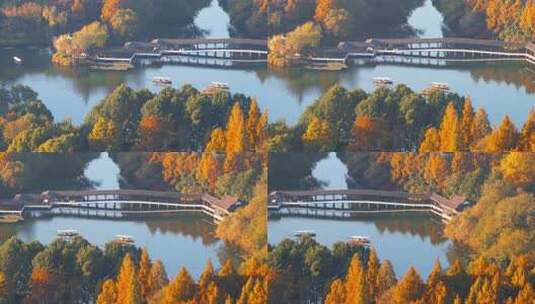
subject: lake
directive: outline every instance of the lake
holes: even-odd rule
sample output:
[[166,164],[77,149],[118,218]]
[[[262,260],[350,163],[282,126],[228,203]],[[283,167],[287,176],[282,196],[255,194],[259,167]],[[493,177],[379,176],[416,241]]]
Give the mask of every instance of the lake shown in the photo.
[[[535,105],[535,68],[519,62],[481,63],[451,63],[442,67],[411,66],[373,63],[351,67],[342,71],[321,71],[301,69],[294,69],[282,72],[269,69],[264,66],[255,66],[244,69],[229,69],[193,66],[168,65],[160,66],[141,66],[126,72],[63,68],[50,63],[51,51],[47,49],[0,49],[0,82],[27,85],[35,89],[58,121],[68,118],[79,125],[88,111],[118,85],[124,83],[137,89],[148,88],[157,92],[160,88],[151,83],[154,76],[166,76],[172,78],[174,87],[189,83],[198,88],[204,88],[213,81],[223,81],[229,84],[233,91],[256,97],[262,108],[269,110],[271,122],[283,119],[292,124],[296,123],[301,113],[329,87],[337,83],[349,88],[360,87],[368,91],[373,89],[373,78],[379,76],[390,76],[396,84],[403,83],[418,91],[429,86],[431,82],[446,82],[458,93],[471,96],[475,107],[484,107],[492,123],[497,124],[507,113],[518,126],[525,121],[529,112]],[[229,17],[214,0],[210,6],[202,10],[195,20],[195,24],[206,32],[208,37],[228,37]],[[442,36],[441,16],[429,1],[412,13],[409,23],[420,31],[422,37]],[[21,57],[25,61],[20,66],[11,62],[14,55]]]
[[[216,268],[228,257],[234,256],[224,243],[215,237],[215,225],[209,216],[193,213],[168,216],[153,216],[131,219],[110,219],[90,217],[80,217],[64,215],[53,215],[34,212],[31,217],[27,217],[24,221],[16,224],[0,224],[0,242],[12,236],[16,236],[25,241],[31,241],[36,240],[45,244],[49,243],[56,238],[57,230],[66,229],[75,229],[85,238],[93,244],[100,246],[114,239],[116,234],[124,234],[133,236],[137,247],[147,247],[150,256],[153,260],[160,259],[165,266],[167,273],[171,276],[177,274],[180,267],[185,266],[192,275],[198,278],[209,258]],[[100,157],[90,162],[85,170],[85,176],[93,182],[97,183],[96,189],[103,190],[118,189],[119,168],[109,157],[107,153],[102,153]]]
[[[438,218],[426,213],[397,214],[362,217],[347,219],[313,218],[300,216],[272,216],[268,222],[268,240],[271,245],[277,244],[285,238],[292,238],[294,233],[301,230],[313,230],[316,234],[316,240],[323,245],[331,247],[336,241],[347,241],[352,235],[361,235],[368,236],[380,259],[389,259],[392,263],[396,273],[400,278],[412,265],[425,277],[429,274],[436,259],[440,260],[443,267],[450,264],[449,256],[452,243],[443,236],[443,225]],[[329,153],[327,157],[317,162],[312,172],[313,177],[323,182],[323,189],[347,189],[346,177],[347,173],[347,168],[338,158],[335,153]]]

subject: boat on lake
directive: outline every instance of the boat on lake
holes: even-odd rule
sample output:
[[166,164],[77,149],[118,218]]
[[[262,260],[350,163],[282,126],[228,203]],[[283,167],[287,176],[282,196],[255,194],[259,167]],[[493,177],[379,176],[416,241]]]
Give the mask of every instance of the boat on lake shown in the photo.
[[352,237],[351,235],[348,241],[349,244],[358,245],[368,246],[372,243],[371,242],[369,238],[370,237],[358,235],[353,235]]
[[60,237],[74,237],[79,235],[79,234],[78,230],[72,229],[60,229],[62,230],[57,230],[57,236]]
[[132,237],[133,236],[120,234],[115,236],[115,241],[122,244],[126,244],[131,245],[135,244],[134,238]]
[[426,96],[434,92],[443,92],[445,93],[450,92],[451,88],[449,84],[448,83],[438,82],[432,82],[430,86],[426,88],[421,91],[421,95]]
[[392,78],[386,77],[374,77],[373,80],[373,82],[376,87],[391,86],[395,83],[394,82]]
[[17,64],[21,64],[22,63],[22,59],[20,57],[14,56],[13,57],[13,62]]
[[316,233],[312,230],[299,230],[294,233],[294,236],[299,238],[307,236],[312,237],[316,237]]
[[168,85],[172,84],[172,80],[168,77],[153,77],[152,82],[156,84],[164,85]]
[[216,93],[221,92],[221,91],[226,92],[230,91],[230,86],[226,83],[222,82],[218,82],[214,81],[215,82],[211,82],[202,92],[202,93],[207,94],[212,94]]

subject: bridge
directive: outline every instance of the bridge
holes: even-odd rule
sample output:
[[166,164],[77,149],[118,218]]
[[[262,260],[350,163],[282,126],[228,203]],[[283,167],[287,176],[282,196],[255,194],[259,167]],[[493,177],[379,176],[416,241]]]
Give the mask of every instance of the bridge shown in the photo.
[[399,191],[388,191],[361,189],[350,189],[348,190],[319,190],[297,191],[275,191],[269,194],[268,208],[271,215],[294,215],[320,217],[349,218],[360,215],[367,215],[387,213],[414,212],[428,212],[440,217],[444,221],[449,221],[470,204],[464,197],[456,196],[449,199],[435,193],[429,194],[425,193],[417,194]]
[[[79,191],[45,191],[39,194],[17,194],[13,199],[3,202],[0,206],[0,214],[13,214],[22,216],[32,211],[41,211],[59,213],[75,214],[79,215],[90,214],[97,216],[130,217],[143,215],[184,212],[199,212],[207,215],[218,222],[244,204],[235,197],[227,196],[223,198],[219,198],[206,193],[186,193],[138,190],[81,190]],[[90,213],[89,210],[100,211]]]
[[[94,60],[102,63],[119,62],[133,64],[142,60],[149,60],[152,62],[168,62],[223,66],[228,66],[232,63],[244,64],[263,63],[267,63],[267,40],[257,39],[231,38],[203,38],[181,39],[161,39],[157,38],[149,42],[126,42],[123,47],[117,48],[109,48],[102,50],[94,56]],[[209,62],[198,60],[190,60],[191,57],[212,58],[217,60]],[[183,58],[179,60],[170,60],[166,58]]]
[[418,58],[465,61],[496,60],[524,60],[529,63],[535,64],[535,43],[514,43],[495,40],[443,37],[445,38],[415,38],[381,39],[372,38],[365,41],[342,41],[335,47],[324,47],[311,50],[310,61],[329,62],[338,62],[349,63],[350,59],[361,58],[376,59],[381,57],[382,61],[394,61],[393,57],[402,58]]

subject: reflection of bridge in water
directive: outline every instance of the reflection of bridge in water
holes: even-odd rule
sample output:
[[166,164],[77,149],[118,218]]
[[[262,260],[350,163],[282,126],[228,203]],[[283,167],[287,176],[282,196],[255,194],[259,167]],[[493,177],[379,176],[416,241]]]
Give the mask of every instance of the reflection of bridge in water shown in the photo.
[[[311,55],[303,59],[312,62],[329,62],[358,63],[364,60],[380,63],[443,65],[450,61],[479,61],[524,60],[535,65],[535,43],[513,43],[495,40],[445,37],[446,38],[429,38],[369,39],[365,41],[342,41],[335,47],[320,47],[309,50]],[[268,48],[266,39],[227,38],[193,38],[191,39],[155,39],[149,42],[126,42],[123,47],[102,49],[94,58],[97,62],[121,62],[133,64],[143,62],[215,66],[223,67],[242,66],[267,62]]]
[[83,190],[79,191],[46,191],[39,194],[18,194],[11,200],[0,205],[0,214],[16,214],[22,216],[32,211],[42,211],[52,214],[63,214],[90,217],[131,217],[182,212],[198,212],[206,214],[216,221],[221,220],[243,204],[237,198],[228,196],[221,199],[206,193],[192,194],[185,193],[139,190]]
[[348,190],[320,190],[298,191],[275,191],[270,193],[268,206],[271,215],[292,216],[290,215],[318,217],[349,218],[357,216],[409,212],[429,212],[438,216],[444,221],[448,221],[464,209],[469,204],[464,197],[456,196],[448,199],[435,193],[429,194],[416,194],[398,191],[388,191],[356,189]]
[[267,62],[267,41],[259,39],[231,38],[195,38],[193,39],[155,39],[150,42],[127,42],[122,48],[111,48],[103,50],[96,55],[95,59],[99,62],[121,62],[133,64],[150,62],[153,63],[169,63],[189,65],[198,65],[228,67],[265,63]]
[[512,43],[494,40],[463,38],[446,38],[411,38],[389,39],[369,39],[363,42],[355,41],[348,41],[340,42],[337,47],[329,47],[314,49],[309,60],[321,62],[339,62],[350,63],[357,59],[372,59],[379,63],[421,64],[440,65],[448,61],[479,61],[524,60],[535,65],[535,43]]

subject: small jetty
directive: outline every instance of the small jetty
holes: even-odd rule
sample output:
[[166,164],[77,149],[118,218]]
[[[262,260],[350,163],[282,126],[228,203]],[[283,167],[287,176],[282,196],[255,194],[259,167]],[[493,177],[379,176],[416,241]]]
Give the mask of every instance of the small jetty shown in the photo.
[[393,86],[394,82],[392,78],[386,77],[374,77],[373,79],[373,83],[375,87],[389,87]]
[[372,243],[371,242],[369,238],[370,237],[358,235],[352,235],[354,236],[350,236],[349,240],[347,242],[348,244],[355,245],[368,246]]
[[134,245],[135,243],[135,241],[133,237],[129,235],[126,235],[120,234],[115,236],[115,242],[126,245]]
[[154,84],[163,85],[168,85],[172,84],[172,80],[168,77],[153,77],[152,81]]
[[230,88],[228,84],[223,82],[219,82],[213,81],[215,82],[211,82],[202,92],[204,94],[214,94],[220,92],[229,92],[230,90]]
[[312,238],[316,237],[316,233],[312,230],[299,230],[295,232],[294,231],[294,236],[298,238],[307,237],[312,237]]
[[16,64],[21,64],[23,62],[21,58],[16,56],[13,56],[13,62]]

